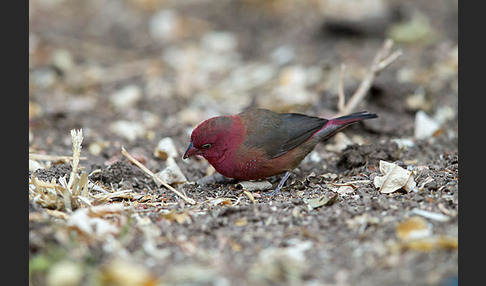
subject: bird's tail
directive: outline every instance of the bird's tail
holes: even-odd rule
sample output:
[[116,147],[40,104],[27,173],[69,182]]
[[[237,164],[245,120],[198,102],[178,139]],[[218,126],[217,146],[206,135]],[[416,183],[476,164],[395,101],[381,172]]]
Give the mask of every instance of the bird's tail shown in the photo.
[[370,113],[366,111],[358,112],[332,119],[330,119],[322,129],[318,132],[321,140],[324,140],[328,138],[344,128],[356,122],[367,119],[378,118],[377,114]]
[[366,111],[361,111],[344,116],[336,118],[329,120],[335,122],[335,124],[348,124],[356,122],[361,120],[374,118],[378,118],[377,114],[370,113]]

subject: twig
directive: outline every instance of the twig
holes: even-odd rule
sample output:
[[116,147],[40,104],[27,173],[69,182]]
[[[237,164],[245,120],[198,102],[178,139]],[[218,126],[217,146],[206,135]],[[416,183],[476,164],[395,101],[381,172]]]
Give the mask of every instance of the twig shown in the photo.
[[345,100],[344,87],[344,83],[343,85],[344,80],[345,64],[341,64],[340,69],[340,73],[338,89],[338,94],[339,98],[338,105],[338,110],[340,111],[344,110],[345,106]]
[[[358,88],[350,99],[345,106],[341,109],[342,104],[338,102],[339,115],[345,115],[350,113],[354,111],[357,106],[363,99],[366,94],[370,88],[376,76],[384,69],[389,65],[400,57],[403,53],[400,49],[390,54],[390,51],[393,45],[393,41],[390,39],[386,39],[381,48],[377,53],[374,58],[370,68]],[[340,80],[341,82],[343,80],[341,75]]]
[[378,65],[378,72],[382,71],[384,69],[390,64],[394,61],[398,59],[403,53],[401,50],[396,50],[398,51],[393,52],[389,57],[381,61]]
[[344,186],[353,185],[359,183],[369,183],[372,181],[370,180],[355,180],[357,181],[352,181],[340,183],[332,183],[334,182],[328,183],[335,186]]
[[188,203],[192,204],[196,204],[196,203],[193,199],[186,196],[178,191],[163,180],[161,179],[152,172],[141,163],[129,154],[123,146],[122,147],[122,154],[126,157],[133,163],[139,167],[141,169],[147,174],[155,180],[166,187],[168,189],[173,192],[178,196]]

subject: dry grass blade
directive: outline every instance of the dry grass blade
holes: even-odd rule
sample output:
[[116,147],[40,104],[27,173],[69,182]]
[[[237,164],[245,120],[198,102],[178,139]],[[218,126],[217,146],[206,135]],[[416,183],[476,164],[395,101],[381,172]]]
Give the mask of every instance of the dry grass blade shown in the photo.
[[246,190],[243,190],[244,194],[248,197],[253,204],[256,204],[256,201],[252,193]]
[[82,128],[78,131],[74,130],[71,130],[71,134],[73,146],[73,159],[71,164],[72,168],[72,169],[68,185],[69,189],[74,183],[74,181],[78,179],[77,175],[79,164],[81,150],[81,146],[83,138],[82,133]]
[[110,201],[115,198],[123,199],[127,199],[129,200],[133,199],[132,193],[134,191],[130,189],[131,190],[124,190],[116,191],[109,193],[104,193],[96,194],[92,196],[94,199],[95,204],[101,204],[106,203]]
[[389,65],[400,57],[403,53],[400,49],[390,54],[390,51],[393,46],[393,41],[390,39],[386,39],[381,48],[375,56],[370,68],[358,88],[348,102],[344,105],[340,100],[344,100],[344,94],[341,90],[343,84],[343,80],[344,74],[342,67],[339,81],[339,93],[340,101],[338,105],[339,115],[346,115],[351,113],[355,110],[357,106],[363,99],[370,88],[376,76],[384,69]]
[[122,154],[126,157],[133,163],[136,165],[152,178],[161,184],[181,198],[188,203],[192,204],[196,204],[196,201],[191,198],[188,197],[181,193],[171,186],[169,184],[158,177],[141,163],[130,155],[128,151],[122,146]]
[[340,71],[339,83],[338,88],[338,110],[340,111],[344,110],[345,106],[345,102],[344,85],[344,78],[345,68],[345,64],[341,64]]
[[[68,162],[74,158],[71,156],[50,155],[45,154],[29,153],[29,158],[30,160],[43,161],[51,161],[55,162],[64,163]],[[85,160],[88,158],[86,157],[79,157],[79,160]]]
[[88,174],[85,172],[84,171],[81,175],[79,182],[78,194],[81,196],[87,197],[88,195]]
[[336,186],[343,186],[352,185],[360,183],[369,183],[372,181],[370,180],[356,180],[354,181],[350,181],[341,183],[335,182],[330,182],[329,184]]

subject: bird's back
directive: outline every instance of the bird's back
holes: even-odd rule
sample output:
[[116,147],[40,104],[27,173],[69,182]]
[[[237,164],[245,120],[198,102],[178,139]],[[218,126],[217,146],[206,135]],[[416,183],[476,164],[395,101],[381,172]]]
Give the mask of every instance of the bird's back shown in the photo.
[[270,110],[255,108],[238,114],[245,124],[246,128],[246,138],[243,144],[250,148],[259,148],[264,149],[267,155],[271,158],[279,157],[304,142],[308,139],[328,122],[327,119],[294,113],[278,113]]

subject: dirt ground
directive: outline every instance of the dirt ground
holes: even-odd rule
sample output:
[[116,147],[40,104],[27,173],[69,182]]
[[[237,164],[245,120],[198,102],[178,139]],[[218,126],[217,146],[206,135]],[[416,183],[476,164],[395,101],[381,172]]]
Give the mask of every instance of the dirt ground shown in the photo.
[[[29,6],[29,285],[458,285],[458,1],[308,1],[286,0],[176,1],[154,0],[111,1],[58,1],[35,0]],[[296,112],[329,118],[338,114],[338,86],[341,63],[346,65],[343,90],[348,100],[359,85],[379,48],[387,37],[394,40],[393,50],[402,50],[402,56],[381,72],[355,111],[367,110],[380,116],[351,126],[317,147],[292,173],[282,191],[274,197],[265,196],[266,190],[247,191],[235,180],[220,176],[201,158],[181,159],[195,125],[212,116],[237,113],[256,106],[283,112]],[[411,172],[417,188],[383,193],[375,185],[375,178],[381,176],[380,161],[390,162]],[[173,187],[195,201],[193,205],[152,179],[122,154],[122,147],[155,174],[175,162],[185,179],[170,182]],[[72,186],[62,185],[71,178],[71,160],[55,156],[73,156],[72,130],[82,129],[83,138],[78,175],[87,174],[88,194],[72,195]],[[156,150],[161,138],[171,138],[178,153],[174,156]],[[282,175],[268,178],[274,189]],[[419,120],[424,113],[433,126]],[[47,201],[48,192],[54,194],[52,203]]]

